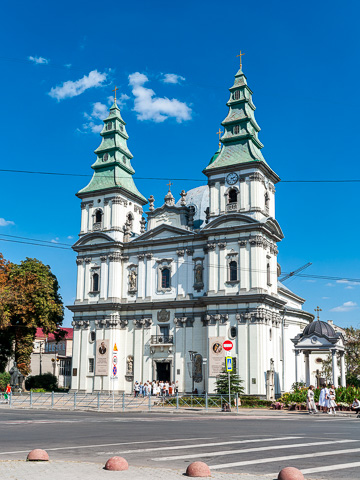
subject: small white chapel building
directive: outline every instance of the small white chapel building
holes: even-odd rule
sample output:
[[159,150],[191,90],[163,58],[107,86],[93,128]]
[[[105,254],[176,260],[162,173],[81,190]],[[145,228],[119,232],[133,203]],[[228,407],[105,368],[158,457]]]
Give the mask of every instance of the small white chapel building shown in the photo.
[[[216,377],[224,366],[223,340],[231,339],[234,345],[231,354],[248,395],[266,395],[266,373],[271,369],[274,373],[274,394],[289,390],[295,379],[295,354],[293,340],[314,319],[313,315],[302,310],[303,299],[278,282],[277,244],[283,239],[283,233],[275,217],[275,184],[281,180],[267,163],[261,152],[263,146],[258,137],[260,129],[254,117],[255,108],[245,75],[240,68],[230,89],[227,115],[222,124],[224,131],[219,148],[202,171],[208,180],[207,184],[182,193],[177,202],[170,190],[157,206],[152,195],[147,201],[136,187],[133,178],[132,155],[128,149],[126,128],[115,99],[101,133],[102,141],[95,153],[94,174],[89,184],[76,194],[81,200],[81,229],[78,240],[73,247],[77,254],[77,286],[75,303],[71,307],[74,328],[71,390],[82,392],[106,391],[132,393],[135,381],[166,380],[178,382],[180,392],[214,392]],[[296,377],[306,379],[303,352],[296,362]],[[142,211],[148,203],[148,212]]]

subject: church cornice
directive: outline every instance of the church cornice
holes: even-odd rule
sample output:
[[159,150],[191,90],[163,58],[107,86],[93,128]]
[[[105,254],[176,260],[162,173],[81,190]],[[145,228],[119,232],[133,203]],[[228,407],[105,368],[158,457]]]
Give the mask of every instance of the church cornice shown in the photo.
[[[260,161],[255,161],[221,167],[217,167],[210,170],[203,170],[203,173],[209,178],[215,175],[220,174],[224,174],[235,171],[239,172],[250,168],[254,169],[255,168],[259,170],[266,175],[266,177],[270,179],[274,184],[278,183],[281,179],[270,167],[263,162],[259,160]],[[253,172],[251,172],[246,175],[249,175]]]
[[76,196],[81,199],[92,198],[99,196],[108,195],[112,193],[116,195],[120,194],[124,195],[128,199],[137,202],[144,206],[148,203],[146,200],[139,197],[135,195],[121,186],[115,186],[117,187],[106,188],[84,193],[76,193]]
[[[174,300],[142,302],[138,298],[136,303],[127,303],[123,302],[115,303],[106,302],[100,303],[87,303],[83,302],[75,305],[66,306],[72,313],[81,312],[113,310],[127,312],[131,312],[141,310],[153,310],[157,311],[161,308],[182,310],[185,308],[205,308],[209,305],[219,305],[219,297],[204,296],[199,298],[189,299],[180,299]],[[283,309],[286,301],[272,295],[264,293],[246,293],[239,295],[221,296],[221,304],[234,311],[234,314],[239,308],[244,310],[243,304],[254,303],[259,303],[276,308]]]

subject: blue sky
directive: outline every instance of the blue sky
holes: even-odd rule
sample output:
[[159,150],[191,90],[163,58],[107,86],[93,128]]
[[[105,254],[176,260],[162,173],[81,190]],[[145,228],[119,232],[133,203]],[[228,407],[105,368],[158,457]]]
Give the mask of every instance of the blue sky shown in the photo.
[[[217,147],[217,131],[227,112],[228,91],[238,67],[237,55],[240,49],[245,53],[243,64],[257,109],[256,118],[261,128],[260,139],[264,144],[263,154],[269,164],[283,180],[360,179],[360,168],[357,142],[359,99],[359,53],[358,22],[360,7],[356,1],[299,2],[271,1],[221,3],[213,1],[181,2],[146,1],[101,3],[92,1],[51,3],[36,1],[5,2],[2,7],[0,92],[1,104],[2,169],[45,171],[89,175],[100,140],[97,130],[116,84],[122,105],[121,109],[130,138],[128,145],[134,156],[133,165],[138,177],[164,177],[172,179],[174,196],[205,181],[202,171]],[[303,273],[353,279],[360,278],[358,203],[359,183],[282,183],[277,185],[276,215],[286,237],[279,246],[279,261],[284,272],[291,271],[310,261],[314,264]],[[74,194],[89,181],[86,177],[36,175],[0,172],[3,199],[0,212],[0,236],[13,235],[68,244],[76,240],[80,225],[80,202]],[[294,278],[285,284],[307,300],[305,307],[311,313],[318,304],[322,309],[322,317],[343,326],[359,326],[360,282]],[[6,258],[17,263],[26,256],[38,258],[50,266],[59,279],[64,304],[72,304],[75,292],[75,254],[69,250],[1,241],[0,248]],[[162,204],[167,181],[138,180],[136,185],[146,197],[153,193],[158,206]],[[64,326],[69,326],[72,316],[67,312]],[[192,179],[178,182],[175,178]]]

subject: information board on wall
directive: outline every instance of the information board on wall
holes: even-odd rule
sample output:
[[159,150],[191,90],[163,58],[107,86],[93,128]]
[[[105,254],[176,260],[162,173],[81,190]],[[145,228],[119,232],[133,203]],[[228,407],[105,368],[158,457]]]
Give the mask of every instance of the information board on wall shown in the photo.
[[222,371],[224,367],[225,350],[223,348],[223,342],[225,341],[225,337],[209,337],[209,376],[214,377],[218,376]]
[[102,376],[107,376],[109,373],[109,354],[110,356],[109,340],[96,340],[96,352],[95,375]]

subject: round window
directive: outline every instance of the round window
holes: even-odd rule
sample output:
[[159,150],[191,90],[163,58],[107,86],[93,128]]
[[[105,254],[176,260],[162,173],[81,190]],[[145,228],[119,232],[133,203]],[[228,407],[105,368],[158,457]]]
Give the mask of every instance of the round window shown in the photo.
[[316,357],[315,363],[319,364],[323,363],[323,359],[319,357],[317,359]]

